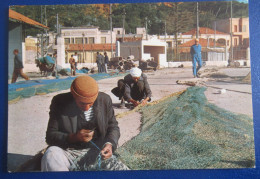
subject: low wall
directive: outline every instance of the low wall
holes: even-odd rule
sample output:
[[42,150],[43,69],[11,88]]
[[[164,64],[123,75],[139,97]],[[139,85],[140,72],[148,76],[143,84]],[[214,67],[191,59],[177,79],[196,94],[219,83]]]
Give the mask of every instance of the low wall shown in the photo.
[[[184,68],[185,67],[192,67],[192,62],[190,61],[186,61],[188,62],[168,62],[160,63],[160,68],[175,67],[180,67],[182,64]],[[228,63],[227,61],[205,61],[205,65],[208,66],[212,66],[225,67],[229,64]]]

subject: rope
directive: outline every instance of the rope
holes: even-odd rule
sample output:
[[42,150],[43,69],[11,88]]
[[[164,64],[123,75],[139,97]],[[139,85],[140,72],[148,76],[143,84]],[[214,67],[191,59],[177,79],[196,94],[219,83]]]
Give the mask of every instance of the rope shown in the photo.
[[[98,170],[101,170],[101,152],[98,153],[100,154],[97,156],[98,166]],[[91,144],[95,146],[98,150],[101,151],[101,149],[92,141],[90,141]]]

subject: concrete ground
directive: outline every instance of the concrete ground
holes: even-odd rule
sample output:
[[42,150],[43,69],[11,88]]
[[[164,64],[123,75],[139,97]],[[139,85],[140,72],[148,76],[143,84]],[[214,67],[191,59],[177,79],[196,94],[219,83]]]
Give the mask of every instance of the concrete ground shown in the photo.
[[[177,80],[190,81],[196,81],[198,85],[207,87],[205,94],[209,102],[213,103],[220,107],[232,112],[247,115],[252,117],[252,100],[251,87],[250,83],[241,81],[250,72],[250,68],[215,68],[203,67],[201,70],[203,76],[204,72],[209,71],[207,76],[205,77],[194,79],[193,77],[191,68],[169,68],[144,73],[148,76],[148,81],[152,91],[152,100],[158,100],[168,95],[185,89],[190,86],[184,84],[182,85],[176,83]],[[21,164],[39,151],[47,146],[45,142],[45,134],[49,116],[49,107],[52,97],[57,94],[70,91],[68,90],[64,90],[39,96],[35,96],[21,100],[13,104],[8,104],[8,170],[13,171]],[[119,142],[119,146],[123,145],[123,144],[139,133],[141,114],[135,112],[118,119],[121,132],[121,136]],[[121,101],[111,93],[111,89],[115,87],[117,83],[117,81],[123,77],[116,77],[114,78],[98,80],[100,91],[107,93],[111,96],[116,114],[120,114],[131,109],[119,109],[118,106]],[[220,93],[220,89],[226,89],[226,93]]]

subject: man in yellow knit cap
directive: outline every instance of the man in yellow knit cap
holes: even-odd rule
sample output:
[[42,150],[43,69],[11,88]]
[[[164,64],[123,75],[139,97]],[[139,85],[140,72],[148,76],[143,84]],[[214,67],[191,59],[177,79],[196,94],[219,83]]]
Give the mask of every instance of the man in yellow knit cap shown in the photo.
[[41,171],[75,171],[98,170],[125,170],[129,169],[112,154],[116,150],[118,141],[120,134],[118,123],[115,118],[111,98],[106,94],[99,91],[97,83],[94,79],[88,76],[79,76],[72,82],[70,92],[57,95],[53,98],[50,106],[49,119],[46,135],[46,142],[50,146],[45,153],[41,161]]

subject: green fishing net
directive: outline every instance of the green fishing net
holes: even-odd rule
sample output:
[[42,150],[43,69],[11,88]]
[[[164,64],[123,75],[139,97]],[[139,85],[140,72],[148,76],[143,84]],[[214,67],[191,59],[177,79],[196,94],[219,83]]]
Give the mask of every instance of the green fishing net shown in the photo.
[[117,150],[123,163],[133,170],[162,169],[194,169],[217,168],[239,168],[254,167],[255,163],[254,151],[253,122],[252,118],[245,115],[234,114],[218,107],[208,102],[204,94],[206,88],[198,87],[190,87],[181,95],[171,97],[157,104],[141,108],[142,118],[142,124],[140,134],[122,146]]

